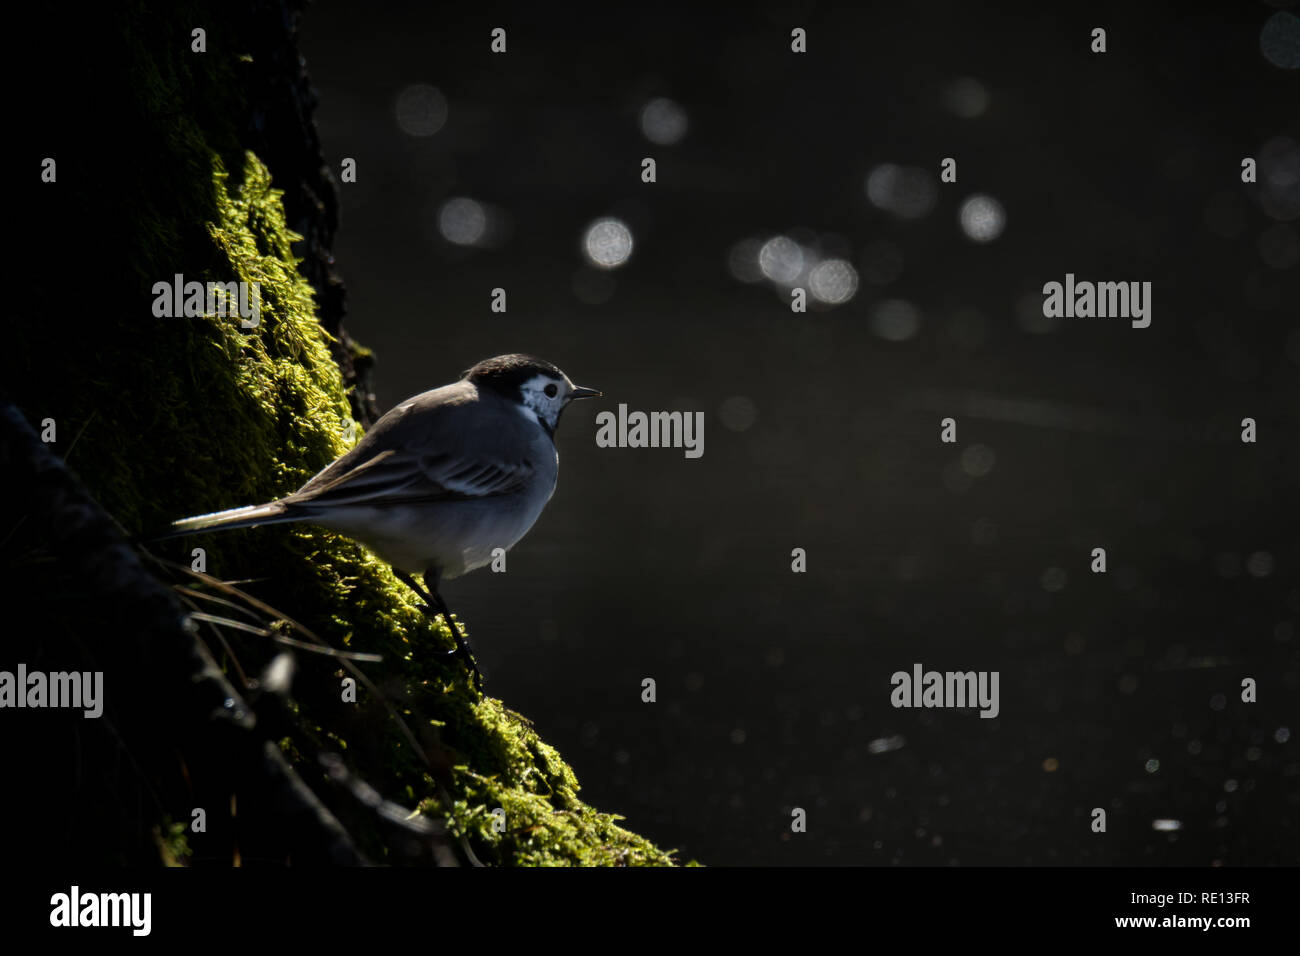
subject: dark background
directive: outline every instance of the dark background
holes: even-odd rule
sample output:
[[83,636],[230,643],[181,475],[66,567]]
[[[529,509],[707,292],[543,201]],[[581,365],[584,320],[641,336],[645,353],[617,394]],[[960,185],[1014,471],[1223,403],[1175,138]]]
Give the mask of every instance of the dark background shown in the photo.
[[[327,160],[357,159],[358,182],[344,185],[335,257],[350,292],[349,331],[377,353],[380,407],[453,379],[476,360],[505,351],[534,351],[607,397],[572,407],[558,432],[562,476],[553,502],[498,575],[485,570],[448,584],[444,596],[465,620],[492,693],[523,714],[575,765],[588,802],[625,814],[629,827],[706,864],[1300,863],[1297,741],[1297,374],[1300,364],[1300,73],[1265,57],[1260,34],[1279,4],[1048,6],[998,12],[956,2],[839,8],[811,4],[723,13],[665,8],[557,11],[320,3],[307,11],[300,42],[319,95],[318,122]],[[860,285],[849,303],[792,314],[785,289],[737,280],[727,266],[735,243],[784,235],[854,265]],[[1001,671],[1001,716],[891,708],[889,675],[919,662],[928,669]],[[1041,286],[1070,272],[1082,279],[1153,282],[1153,325],[1134,330],[1126,319],[1043,319]],[[594,416],[623,402],[633,409],[705,411],[705,451],[596,448]],[[439,208],[455,196],[488,203],[507,226],[492,248],[458,247],[439,236]],[[922,169],[933,208],[904,219],[868,200],[867,175],[885,163]],[[605,274],[587,267],[579,244],[587,223],[609,214],[625,221],[636,242],[628,264]],[[446,97],[446,120],[433,136],[410,136],[395,118],[400,92],[427,83]],[[1006,211],[1005,231],[991,243],[972,242],[958,223],[960,205],[973,194],[992,195]],[[648,143],[637,117],[658,96],[680,103],[690,128],[676,145]],[[1266,46],[1274,61],[1300,63],[1293,22],[1274,21]],[[961,111],[961,79],[974,78],[988,99],[978,116]],[[939,443],[939,419],[958,419],[958,444]],[[958,159],[958,183],[938,183],[940,159]],[[1107,548],[1109,573],[1089,574],[1090,550]],[[790,53],[791,27],[808,29],[808,54]],[[1242,157],[1259,160],[1259,183],[1240,182]],[[1244,416],[1259,421],[1258,444],[1238,441]],[[1089,832],[1091,808],[1108,810],[1108,833]],[[808,810],[808,833],[789,832],[793,806]],[[1089,52],[1094,26],[1108,29],[1108,53]],[[1240,702],[1242,678],[1259,681],[1259,703]],[[790,573],[793,547],[808,549],[808,573]],[[488,51],[495,26],[508,29],[508,53]],[[644,156],[657,158],[658,183],[639,181]],[[492,288],[507,289],[508,313],[489,311]],[[640,702],[642,678],[658,681],[658,703]],[[897,315],[911,316],[910,335],[887,335]],[[1154,819],[1179,820],[1177,833],[1153,831]]]

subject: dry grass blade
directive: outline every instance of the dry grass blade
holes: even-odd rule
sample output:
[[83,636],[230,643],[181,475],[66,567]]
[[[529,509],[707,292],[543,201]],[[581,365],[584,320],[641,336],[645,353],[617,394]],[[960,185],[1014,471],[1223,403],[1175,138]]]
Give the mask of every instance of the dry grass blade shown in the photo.
[[[187,565],[161,558],[140,547],[141,551],[151,560],[193,578],[262,612],[270,618],[282,621],[307,638],[313,650],[334,650],[307,628],[265,603],[233,586],[204,572],[196,571]],[[425,748],[385,693],[348,657],[340,656],[339,661],[343,668],[360,682],[383,707],[429,772],[443,807],[450,808],[453,802]],[[469,845],[468,840],[462,835],[458,841],[462,852],[470,865],[478,867],[484,866]]]

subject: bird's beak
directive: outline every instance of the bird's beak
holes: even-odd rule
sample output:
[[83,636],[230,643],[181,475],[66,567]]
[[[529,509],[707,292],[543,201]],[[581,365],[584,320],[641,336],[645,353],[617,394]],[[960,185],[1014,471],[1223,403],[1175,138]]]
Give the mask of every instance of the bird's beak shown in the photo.
[[579,386],[575,386],[569,399],[573,400],[586,398],[603,397],[603,392],[597,389]]

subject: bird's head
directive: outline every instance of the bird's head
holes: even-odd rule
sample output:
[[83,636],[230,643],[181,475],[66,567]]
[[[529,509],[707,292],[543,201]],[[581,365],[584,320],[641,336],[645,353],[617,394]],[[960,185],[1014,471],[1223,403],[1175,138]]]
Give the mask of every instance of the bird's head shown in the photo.
[[491,391],[510,401],[517,403],[524,414],[533,416],[548,433],[553,435],[562,411],[572,400],[601,396],[602,392],[595,389],[577,386],[556,366],[546,361],[525,354],[507,354],[484,360],[465,372],[464,378],[480,389]]

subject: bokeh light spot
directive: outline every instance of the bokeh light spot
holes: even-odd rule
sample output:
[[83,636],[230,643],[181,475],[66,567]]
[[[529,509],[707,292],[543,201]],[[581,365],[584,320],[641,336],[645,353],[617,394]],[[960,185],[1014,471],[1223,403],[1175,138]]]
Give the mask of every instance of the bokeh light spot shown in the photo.
[[953,113],[961,118],[970,119],[976,118],[985,112],[989,103],[989,94],[984,85],[974,78],[964,77],[954,81],[945,88],[942,98],[945,106]]
[[937,188],[934,175],[919,167],[906,167],[888,163],[875,167],[866,179],[866,192],[871,204],[904,219],[919,219],[928,214],[933,208],[937,200]]
[[438,218],[438,227],[441,234],[447,241],[457,245],[471,246],[480,242],[484,237],[487,227],[487,215],[482,205],[473,199],[458,197],[449,200],[442,205]]
[[992,471],[996,460],[993,450],[986,445],[980,444],[974,444],[963,450],[961,457],[961,467],[966,474],[972,477],[984,477]]
[[1284,69],[1300,69],[1300,17],[1285,11],[1277,11],[1263,25],[1260,36],[1260,49],[1265,58],[1275,66]]
[[978,242],[989,242],[999,237],[1005,226],[1005,214],[1002,206],[997,200],[985,195],[975,195],[966,200],[961,206],[959,217],[962,230],[972,240]]
[[401,90],[396,98],[395,111],[396,119],[400,128],[409,135],[419,137],[433,136],[442,128],[448,117],[448,101],[438,89],[428,84],[413,84]]
[[633,247],[632,233],[625,223],[615,218],[605,218],[596,221],[589,225],[583,238],[583,250],[591,263],[601,268],[610,269],[623,265],[630,257]]
[[1274,566],[1274,559],[1271,553],[1266,551],[1259,551],[1251,554],[1247,560],[1247,571],[1254,578],[1265,578],[1272,574]]
[[759,266],[763,275],[774,282],[785,285],[792,285],[802,272],[804,265],[804,252],[797,242],[785,236],[776,236],[764,243],[759,254]]
[[913,337],[920,329],[921,317],[919,310],[909,302],[899,299],[889,299],[876,304],[870,319],[871,332],[888,341],[904,341]]
[[1292,138],[1281,136],[1268,140],[1259,151],[1258,166],[1260,189],[1258,194],[1260,203],[1266,215],[1277,221],[1290,221],[1300,217],[1300,146]]
[[689,124],[686,112],[678,103],[666,98],[657,98],[646,104],[640,115],[641,130],[648,140],[659,145],[671,145],[680,141],[686,134]]
[[852,299],[858,288],[858,279],[856,271],[849,263],[841,259],[829,259],[814,267],[809,276],[810,291],[814,298],[824,303],[835,305],[842,304]]
[[1054,593],[1062,591],[1066,587],[1067,579],[1067,575],[1063,568],[1053,566],[1045,570],[1042,575],[1040,583],[1044,590]]
[[752,400],[745,396],[732,396],[723,401],[719,411],[719,417],[724,427],[733,432],[743,432],[753,426],[757,417],[757,410]]
[[749,238],[738,241],[731,247],[728,257],[728,269],[733,278],[745,283],[755,283],[764,280],[764,273],[760,267],[759,256],[764,244],[760,239]]

